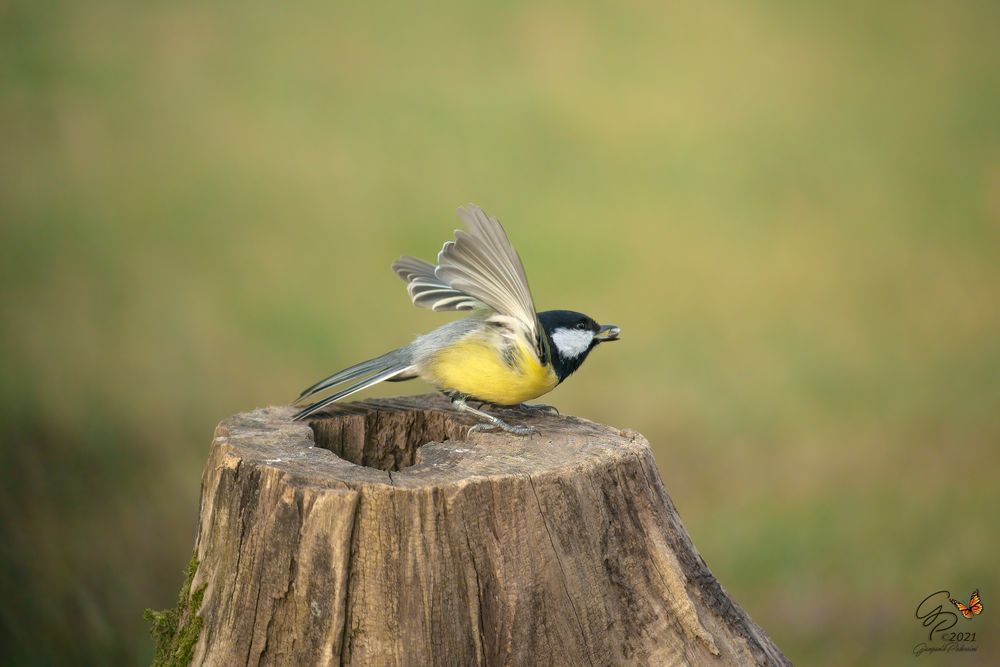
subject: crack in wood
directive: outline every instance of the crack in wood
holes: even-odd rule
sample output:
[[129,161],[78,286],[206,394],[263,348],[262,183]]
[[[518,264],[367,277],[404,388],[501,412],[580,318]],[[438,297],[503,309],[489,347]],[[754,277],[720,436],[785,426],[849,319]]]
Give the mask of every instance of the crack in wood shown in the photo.
[[263,585],[258,582],[256,599],[253,612],[253,619],[250,625],[251,632],[247,647],[246,655],[244,663],[248,667],[250,667],[250,654],[251,654],[254,642],[254,637],[261,593]]
[[[528,474],[528,481],[538,509],[539,515],[548,538],[551,549],[559,568],[564,590],[568,601],[572,609],[578,625],[580,632],[581,641],[589,647],[589,641],[577,608],[570,592],[565,570],[557,548],[553,539],[535,487],[534,479]],[[588,652],[588,662],[593,666],[593,661]]]
[[347,541],[349,548],[344,575],[342,611],[343,625],[340,642],[340,665],[348,664],[350,653],[348,643],[348,627],[351,620],[349,617],[350,607],[349,603],[351,595],[351,578],[353,574],[353,563],[357,553],[359,533],[358,526],[362,502],[362,494],[358,492],[351,525],[350,535]]
[[469,562],[475,576],[476,584],[476,597],[477,623],[479,632],[478,641],[479,664],[485,664],[486,658],[486,641],[484,625],[483,590],[479,573],[475,557],[475,551],[472,546],[468,530],[467,522],[464,529],[469,556]]

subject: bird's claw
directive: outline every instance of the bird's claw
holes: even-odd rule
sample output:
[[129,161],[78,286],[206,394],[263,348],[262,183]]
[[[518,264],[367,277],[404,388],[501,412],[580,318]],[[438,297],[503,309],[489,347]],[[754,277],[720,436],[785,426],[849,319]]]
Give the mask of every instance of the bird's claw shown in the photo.
[[522,409],[530,411],[541,412],[552,415],[560,415],[559,410],[554,406],[543,404],[533,404],[523,403],[518,406]]
[[522,425],[507,425],[506,431],[512,434],[520,436],[529,436],[538,433],[538,430],[534,427]]

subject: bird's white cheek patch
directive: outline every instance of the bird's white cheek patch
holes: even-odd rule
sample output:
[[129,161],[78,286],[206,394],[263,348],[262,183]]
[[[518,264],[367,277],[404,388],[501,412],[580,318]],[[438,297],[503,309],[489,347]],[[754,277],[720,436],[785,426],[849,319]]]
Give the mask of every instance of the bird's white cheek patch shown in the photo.
[[576,357],[588,350],[593,339],[593,332],[586,330],[559,328],[552,333],[552,339],[559,351],[562,357],[571,359]]

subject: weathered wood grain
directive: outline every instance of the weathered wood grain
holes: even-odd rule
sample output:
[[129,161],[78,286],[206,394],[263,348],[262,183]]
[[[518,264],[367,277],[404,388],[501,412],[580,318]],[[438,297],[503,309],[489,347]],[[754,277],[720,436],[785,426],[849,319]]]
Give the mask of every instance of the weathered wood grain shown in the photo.
[[472,421],[450,410],[444,399],[428,396],[342,404],[310,424],[290,421],[291,408],[268,408],[232,417],[218,426],[203,481],[194,588],[205,586],[202,633],[195,648],[194,665],[701,665],[788,664],[781,652],[725,593],[693,546],[658,475],[648,443],[640,434],[569,417],[521,414],[507,416],[537,426],[541,433],[527,439],[481,432],[465,437]]

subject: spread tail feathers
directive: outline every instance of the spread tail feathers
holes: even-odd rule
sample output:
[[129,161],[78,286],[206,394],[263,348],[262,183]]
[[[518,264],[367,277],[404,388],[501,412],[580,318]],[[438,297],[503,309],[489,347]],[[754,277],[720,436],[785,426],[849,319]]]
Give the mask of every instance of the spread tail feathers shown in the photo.
[[341,399],[386,380],[403,380],[413,376],[410,354],[406,348],[402,348],[373,359],[365,361],[340,371],[304,390],[295,402],[334,386],[365,376],[366,378],[306,407],[294,415],[293,420],[301,420],[321,410],[327,406]]

